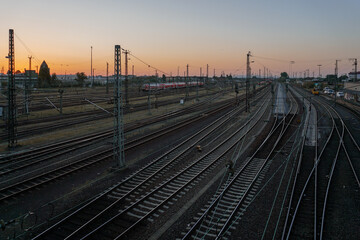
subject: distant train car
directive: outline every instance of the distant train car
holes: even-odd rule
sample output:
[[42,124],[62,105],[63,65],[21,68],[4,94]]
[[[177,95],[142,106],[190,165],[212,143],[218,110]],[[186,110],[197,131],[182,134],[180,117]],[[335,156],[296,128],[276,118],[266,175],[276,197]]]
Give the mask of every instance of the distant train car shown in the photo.
[[319,95],[319,90],[314,88],[313,90],[312,88],[312,94],[315,95]]
[[145,91],[163,90],[168,89],[176,89],[185,88],[186,86],[191,87],[196,87],[198,84],[200,88],[201,87],[205,84],[202,82],[188,82],[187,84],[184,82],[174,82],[172,83],[155,83],[145,84],[142,86],[142,90]]

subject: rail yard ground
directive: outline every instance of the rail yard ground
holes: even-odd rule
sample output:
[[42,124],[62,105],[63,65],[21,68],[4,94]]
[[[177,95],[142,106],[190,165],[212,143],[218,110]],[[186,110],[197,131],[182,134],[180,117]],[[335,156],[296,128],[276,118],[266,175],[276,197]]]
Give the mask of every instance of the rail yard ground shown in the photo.
[[[241,87],[237,100],[233,86],[223,87],[203,88],[198,92],[200,100],[196,101],[196,92],[193,88],[184,104],[180,104],[180,99],[185,98],[186,90],[176,90],[159,92],[151,97],[150,113],[148,107],[148,93],[134,90],[130,96],[130,106],[124,108],[125,149],[126,167],[118,168],[113,157],[113,143],[112,89],[107,95],[104,87],[85,90],[71,90],[64,103],[62,116],[43,102],[44,96],[56,101],[57,93],[39,93],[35,95],[33,109],[28,116],[19,117],[19,146],[13,151],[6,151],[7,143],[1,142],[2,155],[0,159],[0,217],[4,230],[0,231],[0,238],[33,239],[300,239],[316,238],[321,239],[359,239],[360,171],[359,159],[360,119],[356,108],[340,100],[334,106],[333,99],[315,96],[295,85],[274,82],[257,88],[249,95],[250,106],[245,105],[245,91]],[[111,113],[108,113],[85,101],[85,98]]]

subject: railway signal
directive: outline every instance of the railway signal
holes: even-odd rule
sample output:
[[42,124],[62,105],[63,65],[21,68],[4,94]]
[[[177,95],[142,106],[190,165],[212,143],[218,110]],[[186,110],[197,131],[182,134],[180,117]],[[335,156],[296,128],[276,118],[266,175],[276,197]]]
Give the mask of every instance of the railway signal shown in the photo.
[[62,99],[64,90],[63,89],[59,89],[58,91],[60,95],[60,106],[59,113],[62,114]]
[[238,99],[239,87],[237,82],[236,81],[235,86],[236,100],[236,105],[238,105]]

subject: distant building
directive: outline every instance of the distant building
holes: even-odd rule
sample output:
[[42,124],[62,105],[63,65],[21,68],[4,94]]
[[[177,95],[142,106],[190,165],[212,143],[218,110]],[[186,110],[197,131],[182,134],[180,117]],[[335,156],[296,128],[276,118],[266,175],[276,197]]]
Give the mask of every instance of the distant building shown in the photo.
[[344,89],[357,92],[360,94],[360,88],[359,83],[347,82],[345,82],[344,85]]
[[77,76],[72,74],[69,74],[65,75],[57,75],[57,79],[63,82],[75,82],[76,77]]
[[344,97],[344,99],[351,101],[353,101],[360,102],[360,87],[358,81],[357,83],[353,82],[345,82],[344,84],[344,88],[343,90],[345,94]]
[[[349,80],[354,80],[355,78],[355,72],[351,72],[347,75],[349,75]],[[358,82],[360,79],[360,72],[358,72],[356,74]]]
[[[36,70],[27,70],[23,73],[21,73],[15,74],[15,83],[17,87],[24,88],[25,82],[29,88],[32,88],[37,85],[38,81],[38,74],[34,71]],[[3,86],[7,86],[8,81],[9,77],[8,74],[0,74],[0,85]]]
[[44,60],[40,66],[40,70],[38,71],[41,71],[41,69],[46,69],[46,72],[47,70],[50,74],[50,69],[47,64],[45,60]]

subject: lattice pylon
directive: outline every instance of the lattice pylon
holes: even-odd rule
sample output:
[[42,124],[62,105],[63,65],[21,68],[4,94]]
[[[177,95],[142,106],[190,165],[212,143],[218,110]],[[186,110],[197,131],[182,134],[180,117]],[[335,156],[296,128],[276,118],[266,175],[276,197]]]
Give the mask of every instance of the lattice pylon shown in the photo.
[[114,138],[113,142],[114,154],[114,159],[117,167],[125,167],[124,141],[124,136],[123,113],[123,105],[122,94],[121,71],[121,49],[120,45],[115,45],[114,62],[114,73],[115,77],[114,86]]
[[13,29],[9,29],[9,53],[7,57],[9,60],[8,83],[8,115],[7,119],[8,141],[8,145],[9,149],[13,149],[16,147],[17,143],[17,130],[16,107],[16,94],[15,77],[14,72],[15,74],[15,64],[14,41],[14,31]]

